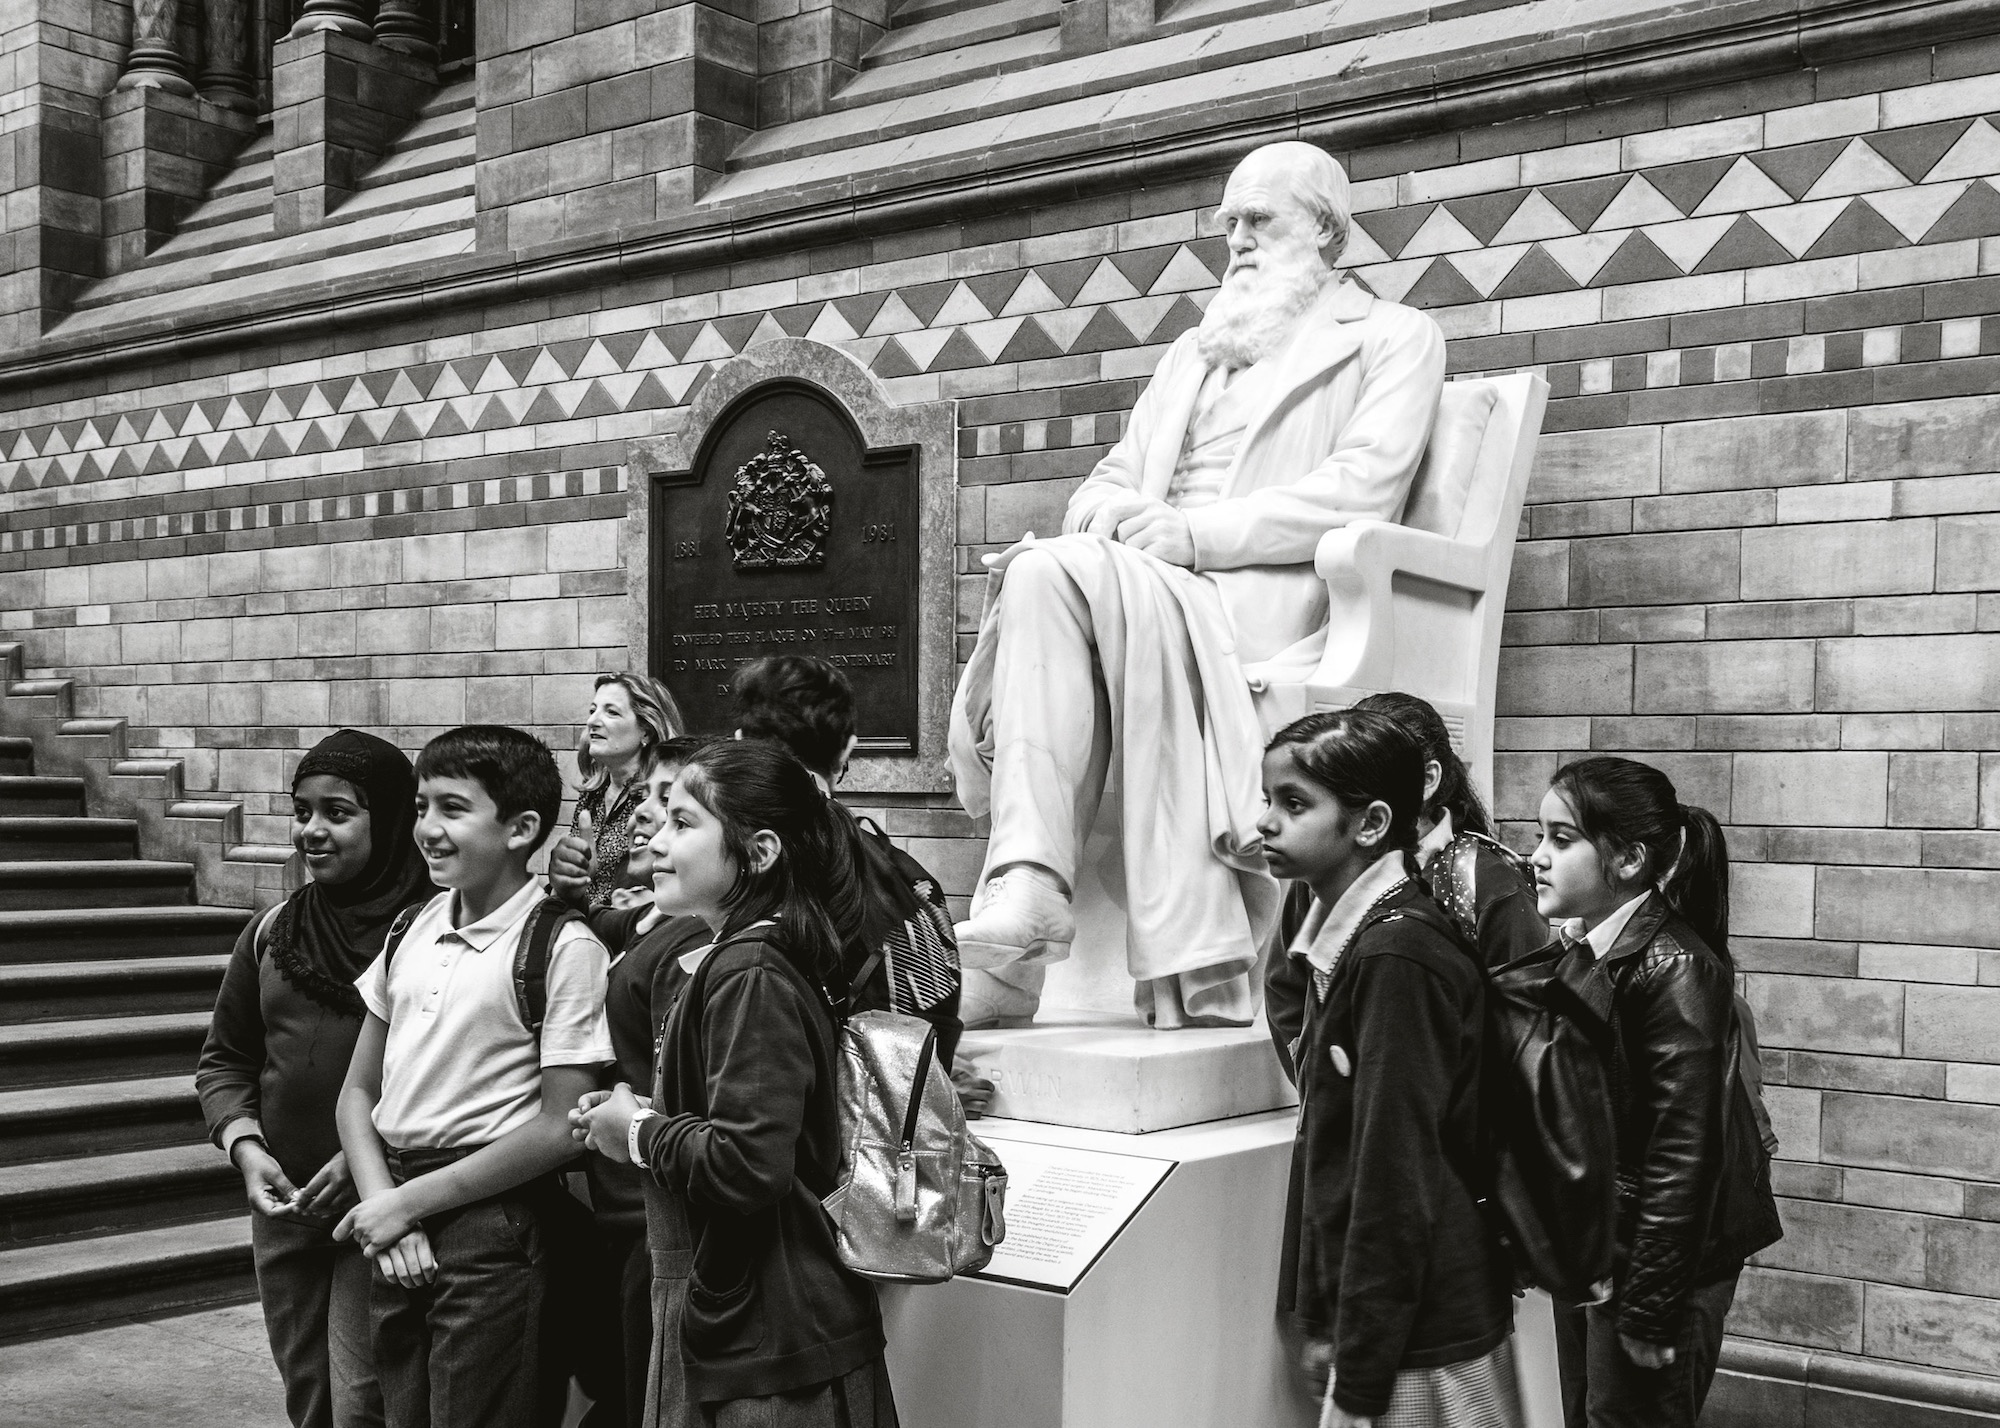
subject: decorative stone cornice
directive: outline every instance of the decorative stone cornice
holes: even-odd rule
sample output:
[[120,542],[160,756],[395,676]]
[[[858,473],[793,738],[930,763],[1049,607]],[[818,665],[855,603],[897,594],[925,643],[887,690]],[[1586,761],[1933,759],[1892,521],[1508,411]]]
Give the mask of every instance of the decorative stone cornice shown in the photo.
[[1655,94],[1683,92],[2000,31],[2000,0],[1724,0],[1720,3],[1543,36],[1512,47],[1414,61],[1282,101],[1187,115],[1073,144],[1056,156],[1037,156],[1027,138],[1012,161],[1004,150],[986,156],[975,177],[921,179],[834,201],[720,206],[598,240],[466,257],[317,286],[289,304],[279,294],[236,307],[220,306],[199,326],[161,317],[101,325],[72,339],[54,331],[31,353],[0,364],[0,390],[100,373],[110,367],[183,358],[224,347],[370,329],[456,310],[731,263],[1154,185],[1224,169],[1258,144],[1297,136],[1342,151]]

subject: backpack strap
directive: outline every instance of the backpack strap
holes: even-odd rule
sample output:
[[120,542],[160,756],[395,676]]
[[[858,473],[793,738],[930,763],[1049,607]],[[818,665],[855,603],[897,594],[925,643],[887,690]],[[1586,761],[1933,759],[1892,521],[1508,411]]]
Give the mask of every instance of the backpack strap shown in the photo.
[[265,910],[256,922],[253,937],[253,948],[254,960],[260,962],[266,953],[269,936],[277,918],[284,905],[282,901]]
[[531,1032],[538,1035],[546,1016],[548,968],[555,940],[564,927],[584,920],[578,912],[560,899],[550,896],[543,899],[532,909],[517,943],[514,964],[514,980],[518,1010],[524,1023]]
[[381,953],[385,987],[390,967],[391,960],[416,918],[428,904],[420,901],[402,910],[393,921],[385,938]]
[[917,1165],[915,1147],[917,1129],[930,1069],[936,1054],[937,1031],[934,1025],[927,1030],[914,1070],[898,1147],[898,1167],[895,1183],[894,1206],[895,1217],[899,1224],[913,1224],[917,1218]]

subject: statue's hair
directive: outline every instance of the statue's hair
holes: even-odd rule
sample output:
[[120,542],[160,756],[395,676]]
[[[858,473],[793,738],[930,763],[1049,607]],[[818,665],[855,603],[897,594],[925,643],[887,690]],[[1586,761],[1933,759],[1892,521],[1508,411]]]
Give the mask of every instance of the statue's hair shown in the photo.
[[1247,157],[1270,156],[1284,161],[1291,172],[1294,192],[1314,220],[1328,222],[1334,230],[1335,237],[1326,250],[1328,263],[1336,260],[1346,245],[1351,223],[1350,180],[1341,165],[1327,152],[1316,145],[1294,140],[1263,145]]

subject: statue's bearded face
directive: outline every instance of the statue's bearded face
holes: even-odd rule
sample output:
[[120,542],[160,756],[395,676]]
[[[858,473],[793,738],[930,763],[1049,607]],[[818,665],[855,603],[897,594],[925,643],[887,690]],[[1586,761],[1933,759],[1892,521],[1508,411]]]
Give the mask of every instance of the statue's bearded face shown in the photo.
[[1217,217],[1228,238],[1231,257],[1221,288],[1207,309],[1198,334],[1199,349],[1206,362],[1235,368],[1251,365],[1279,346],[1332,276],[1321,251],[1330,239],[1329,227],[1300,200],[1285,168],[1274,164],[1258,165],[1254,155],[1232,177]]

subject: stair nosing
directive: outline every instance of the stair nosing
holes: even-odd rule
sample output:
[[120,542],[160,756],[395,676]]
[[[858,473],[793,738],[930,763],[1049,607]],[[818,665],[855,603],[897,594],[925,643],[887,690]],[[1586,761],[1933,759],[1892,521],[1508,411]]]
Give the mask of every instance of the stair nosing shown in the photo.
[[212,1020],[212,1012],[139,1014],[128,1016],[31,1023],[0,1024],[0,1050],[11,1046],[31,1050],[36,1044],[53,1045],[99,1041],[136,1040],[148,1037],[180,1037],[205,1032]]
[[235,1173],[227,1157],[213,1143],[205,1141],[0,1166],[0,1215],[10,1206],[22,1206],[62,1196],[143,1185],[169,1174],[179,1179],[220,1178],[220,1172]]
[[80,1101],[95,1111],[192,1104],[199,1106],[199,1094],[192,1074],[141,1078],[132,1080],[0,1089],[0,1127],[33,1125],[45,1120],[62,1119],[74,1114]]
[[250,1216],[246,1214],[53,1241],[46,1241],[0,1250],[0,1296],[18,1296],[67,1284],[81,1290],[96,1282],[128,1277],[135,1271],[178,1263],[197,1264],[241,1256],[247,1263],[250,1252]]

